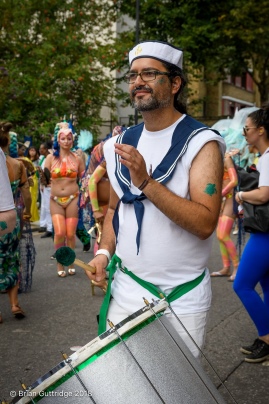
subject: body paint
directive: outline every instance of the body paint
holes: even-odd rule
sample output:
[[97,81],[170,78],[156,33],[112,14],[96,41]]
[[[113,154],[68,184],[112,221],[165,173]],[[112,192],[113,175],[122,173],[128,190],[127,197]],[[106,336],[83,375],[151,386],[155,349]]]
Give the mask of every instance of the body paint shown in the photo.
[[214,184],[208,183],[204,192],[211,196],[214,194],[217,194],[216,185]]
[[0,225],[0,230],[6,230],[7,228],[8,227],[6,222],[2,222],[1,220]]

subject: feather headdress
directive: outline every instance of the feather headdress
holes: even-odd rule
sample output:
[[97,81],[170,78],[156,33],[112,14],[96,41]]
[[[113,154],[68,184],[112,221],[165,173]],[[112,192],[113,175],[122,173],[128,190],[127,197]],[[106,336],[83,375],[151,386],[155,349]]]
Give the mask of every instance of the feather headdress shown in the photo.
[[77,147],[83,150],[84,152],[91,148],[93,143],[93,136],[91,132],[87,130],[81,130],[79,136],[78,135]]
[[16,158],[18,157],[18,145],[17,134],[14,132],[9,132],[10,139],[9,152],[9,153],[11,157]]

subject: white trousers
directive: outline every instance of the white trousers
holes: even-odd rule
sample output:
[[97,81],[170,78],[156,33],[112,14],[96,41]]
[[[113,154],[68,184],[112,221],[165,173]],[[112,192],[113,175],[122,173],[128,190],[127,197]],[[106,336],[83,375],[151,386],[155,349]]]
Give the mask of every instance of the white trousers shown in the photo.
[[43,227],[47,229],[47,231],[52,232],[52,220],[50,210],[50,202],[51,188],[49,187],[44,187],[42,191],[41,192],[41,200],[40,219],[40,227]]
[[[177,315],[182,323],[183,327],[175,316],[171,313],[165,314],[171,324],[176,330],[191,352],[195,358],[199,359],[200,354],[200,350],[202,350],[204,345],[206,333],[206,329],[207,317],[208,311],[204,312],[192,314]],[[134,313],[129,313],[119,306],[114,299],[112,299],[109,307],[108,314],[107,318],[115,324],[119,323],[124,319]],[[185,327],[188,333],[184,330],[183,326]],[[188,332],[190,334],[192,339],[189,337]],[[195,343],[191,340],[193,339]],[[197,345],[196,347],[195,342]]]

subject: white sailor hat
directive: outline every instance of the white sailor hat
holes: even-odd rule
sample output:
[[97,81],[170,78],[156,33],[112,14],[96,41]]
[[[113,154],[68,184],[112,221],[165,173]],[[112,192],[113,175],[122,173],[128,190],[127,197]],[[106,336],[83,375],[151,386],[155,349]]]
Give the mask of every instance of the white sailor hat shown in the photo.
[[183,53],[181,49],[174,46],[166,42],[157,41],[151,40],[153,41],[145,41],[141,42],[134,47],[129,53],[129,61],[130,67],[134,60],[140,58],[152,58],[172,64],[182,69],[183,59]]

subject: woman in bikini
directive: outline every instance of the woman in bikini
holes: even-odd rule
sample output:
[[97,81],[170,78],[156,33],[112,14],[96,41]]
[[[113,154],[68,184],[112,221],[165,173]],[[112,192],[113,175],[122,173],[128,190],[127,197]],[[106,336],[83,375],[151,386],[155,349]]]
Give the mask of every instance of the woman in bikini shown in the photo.
[[[54,242],[55,250],[65,245],[73,249],[75,248],[75,244],[76,230],[78,222],[78,200],[79,192],[78,179],[82,176],[85,169],[85,165],[82,158],[71,151],[73,144],[73,134],[71,129],[63,126],[58,131],[56,145],[59,146],[59,153],[57,150],[53,155],[49,154],[46,160],[44,171],[46,178],[51,181],[51,195],[50,208],[54,230]],[[59,277],[65,277],[66,273],[63,266],[57,263],[57,271]],[[75,275],[75,270],[71,264],[68,268],[68,275]]]
[[[223,201],[219,219],[217,229],[217,236],[219,241],[221,254],[223,263],[223,268],[219,271],[211,273],[211,277],[220,277],[227,276],[229,281],[234,281],[238,266],[238,256],[235,245],[231,238],[231,233],[236,215],[234,211],[234,191],[238,181],[236,170],[232,158],[233,152],[229,153],[226,153],[224,161],[224,167],[223,184],[222,193]],[[231,262],[233,265],[233,270],[231,273]]]

